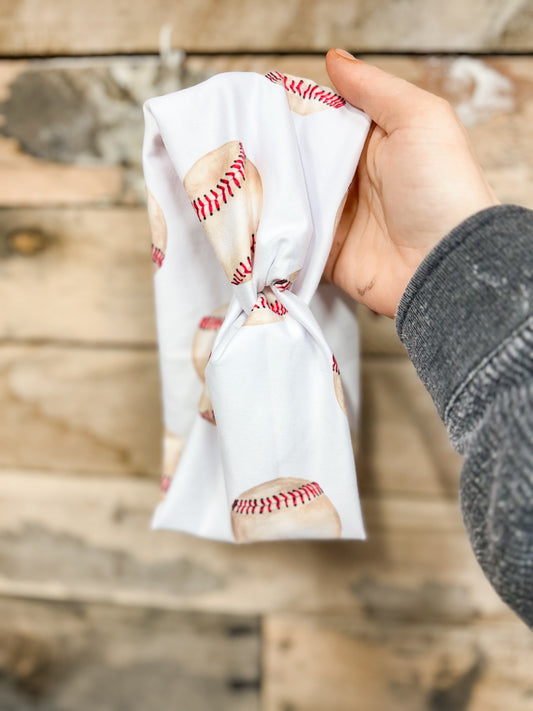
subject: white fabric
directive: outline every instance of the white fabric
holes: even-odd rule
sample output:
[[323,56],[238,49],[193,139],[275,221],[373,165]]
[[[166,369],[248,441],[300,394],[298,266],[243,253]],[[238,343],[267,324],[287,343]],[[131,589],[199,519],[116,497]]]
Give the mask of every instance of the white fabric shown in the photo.
[[[332,92],[309,81],[273,72],[268,76],[239,72],[221,74],[188,89],[148,100],[144,105],[145,127],[143,162],[153,239],[154,282],[165,435],[165,486],[151,522],[152,529],[172,529],[220,540],[244,542],[282,538],[364,538],[350,432],[356,424],[358,409],[358,335],[353,304],[330,285],[319,285],[331,244],[336,219],[357,164],[371,121]],[[346,412],[343,408],[336,363],[344,376]],[[230,303],[223,324],[220,306]],[[203,418],[214,415],[216,424]]]

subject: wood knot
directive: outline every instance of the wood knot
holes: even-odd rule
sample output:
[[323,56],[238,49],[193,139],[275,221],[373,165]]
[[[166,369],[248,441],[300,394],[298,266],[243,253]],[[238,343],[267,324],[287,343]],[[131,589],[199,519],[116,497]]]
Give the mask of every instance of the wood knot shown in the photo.
[[47,242],[47,236],[41,230],[33,228],[17,229],[7,235],[7,245],[9,252],[15,253],[24,256],[30,256],[45,249]]

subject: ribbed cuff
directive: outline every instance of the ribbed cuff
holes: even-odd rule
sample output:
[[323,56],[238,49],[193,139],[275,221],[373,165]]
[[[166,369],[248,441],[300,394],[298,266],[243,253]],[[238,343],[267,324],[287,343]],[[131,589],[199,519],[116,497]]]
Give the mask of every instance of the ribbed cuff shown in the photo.
[[533,212],[520,206],[503,205],[488,208],[470,217],[453,229],[426,257],[411,279],[398,306],[396,317],[397,331],[421,379],[430,393],[442,419],[454,394],[470,375],[533,311]]

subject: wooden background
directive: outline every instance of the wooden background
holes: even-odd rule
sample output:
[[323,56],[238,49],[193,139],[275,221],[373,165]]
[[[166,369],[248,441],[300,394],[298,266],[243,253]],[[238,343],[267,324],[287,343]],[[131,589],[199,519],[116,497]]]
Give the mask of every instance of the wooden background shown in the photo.
[[460,519],[457,498],[460,458],[450,450],[445,431],[395,334],[393,322],[361,310],[363,413],[357,460],[368,542],[300,542],[234,547],[147,528],[158,498],[161,422],[149,242],[140,159],[143,99],[197,83],[218,71],[278,69],[328,84],[322,55],[331,46],[343,46],[371,62],[452,100],[468,128],[480,159],[501,200],[533,207],[533,2],[529,0],[404,0],[270,0],[192,0],[133,3],[121,0],[0,0],[0,394],[0,710],[14,711],[107,711],[173,708],[182,711],[496,711],[533,709],[533,640],[530,632],[499,600],[476,565]]

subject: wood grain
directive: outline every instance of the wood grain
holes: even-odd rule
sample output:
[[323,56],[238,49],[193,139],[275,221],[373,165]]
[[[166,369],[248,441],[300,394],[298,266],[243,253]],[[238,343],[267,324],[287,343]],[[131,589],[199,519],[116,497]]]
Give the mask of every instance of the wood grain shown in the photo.
[[312,617],[286,615],[268,617],[264,625],[264,661],[263,710],[268,711],[320,711],[331,708],[337,711],[381,711],[386,708],[401,711],[497,711],[504,709],[523,711],[530,709],[533,692],[530,673],[533,644],[531,633],[519,620],[496,624],[481,623],[463,626],[382,624],[378,621],[362,623],[346,615]]
[[[459,458],[450,447],[444,429],[395,332],[394,322],[360,307],[363,413],[355,447],[367,542],[292,542],[235,547],[148,526],[159,497],[161,409],[148,228],[141,166],[142,104],[147,98],[188,87],[222,71],[285,71],[329,84],[322,55],[331,46],[344,46],[370,62],[449,99],[465,123],[481,163],[501,200],[533,207],[533,2],[394,0],[286,0],[278,5],[246,0],[133,3],[122,0],[0,0],[0,207],[0,351],[0,680],[0,708],[19,710],[167,708],[245,711],[384,711],[527,711],[533,701],[531,635],[498,598],[476,564],[458,511]],[[499,52],[497,56],[436,56],[438,52]],[[377,54],[381,52],[429,52],[427,56]]]
[[127,345],[156,344],[149,228],[145,208],[122,208],[107,210],[66,208],[24,210],[20,209],[7,209],[1,212],[0,229],[0,299],[17,307],[3,310],[0,319],[0,331],[4,339],[70,341],[81,343],[110,343]]
[[363,498],[363,514],[368,533],[368,541],[293,541],[241,546],[214,542],[171,531],[149,529],[151,516],[159,497],[157,480],[104,476],[63,475],[41,471],[3,470],[0,474],[1,519],[0,524],[0,594],[53,599],[109,602],[126,605],[150,605],[158,608],[251,614],[278,612],[348,612],[356,618],[420,622],[442,621],[466,623],[481,615],[498,619],[512,618],[477,566],[461,522],[457,502],[434,497],[410,497],[383,494]]
[[24,153],[15,139],[0,138],[0,188],[2,205],[12,205],[29,207],[37,205],[104,204],[122,202],[125,196],[123,192],[124,170],[117,166],[91,166],[61,165],[52,161],[44,161]]
[[156,357],[154,351],[92,348],[36,346],[5,346],[0,349],[0,397],[3,403],[0,431],[0,466],[33,467],[59,471],[98,473],[144,474],[159,470],[161,422],[158,375]]
[[42,709],[74,709],[78,711],[171,708],[211,711],[215,706],[222,711],[259,711],[260,640],[258,620],[252,616],[188,613],[159,610],[152,607],[122,607],[105,604],[0,598],[0,704],[2,709],[23,709],[27,711]]
[[[0,298],[3,303],[17,304],[16,308],[1,310],[0,315],[0,333],[4,339],[17,340],[120,344],[127,346],[156,346],[155,312],[150,251],[150,236],[145,207],[118,207],[106,209],[63,207],[64,208],[0,209]],[[396,334],[392,319],[373,316],[364,306],[359,311],[363,354],[406,354]]]
[[141,148],[144,129],[142,103],[151,96],[172,92],[194,82],[195,78],[184,67],[182,54],[178,53],[169,59],[154,57],[127,57],[60,59],[24,61],[0,61],[0,204],[12,206],[83,204],[138,203],[144,201],[145,191],[141,168]]
[[[0,62],[0,205],[31,205],[137,203],[144,201],[144,186],[140,169],[141,147],[143,130],[142,103],[147,98],[184,88],[222,71],[252,71],[264,73],[274,68],[290,73],[310,77],[323,84],[330,84],[322,57],[273,55],[228,57],[207,56],[189,57],[179,54],[170,60],[153,57],[123,57]],[[533,206],[529,185],[533,179],[533,57],[432,57],[372,56],[368,61],[451,100],[466,123],[481,163],[501,201]]]
[[[0,350],[0,396],[4,402],[0,430],[0,466],[42,469],[93,474],[158,475],[160,464],[160,442],[162,427],[160,409],[160,386],[156,351],[141,348],[135,349],[41,345],[25,346],[5,345]],[[450,448],[445,430],[428,395],[407,358],[363,360],[362,379],[363,393],[362,428],[356,448],[359,484],[364,493],[390,492],[414,495],[436,495],[456,499],[461,458]]]
[[361,428],[356,448],[360,486],[363,492],[374,493],[382,491],[407,493],[411,495],[431,494],[453,499],[457,496],[461,458],[453,450],[448,440],[445,428],[436,411],[432,400],[418,378],[410,361],[402,358],[369,358],[363,360],[361,370],[362,404]]
[[399,4],[389,0],[372,1],[368,0],[340,0],[332,4],[324,0],[285,0],[266,4],[258,0],[227,0],[223,4],[205,0],[176,2],[160,0],[149,5],[116,0],[109,2],[102,0],[56,0],[52,5],[36,0],[3,0],[0,4],[0,50],[5,55],[31,55],[157,52],[161,44],[193,52],[264,52],[325,51],[331,46],[343,46],[356,51],[491,51],[498,50],[529,51],[532,39],[531,20],[533,12],[531,2],[499,3],[489,0],[474,0],[468,3],[452,0],[444,5],[436,0],[408,0]]
[[[321,57],[242,57],[192,57],[168,64],[152,57],[89,59],[25,62],[0,62],[0,90],[4,137],[0,137],[0,203],[11,207],[0,212],[0,294],[4,303],[17,304],[17,308],[5,309],[0,316],[0,332],[4,338],[138,344],[155,341],[148,233],[140,159],[142,135],[142,101],[149,96],[186,86],[221,71],[246,70],[264,72],[275,64],[282,70],[311,76],[320,82],[328,82]],[[451,99],[468,122],[470,134],[481,161],[501,200],[533,206],[529,185],[533,182],[533,59],[524,57],[472,58],[431,58],[373,57],[373,63]],[[404,354],[390,320],[372,318],[362,309],[363,352]],[[30,96],[39,110],[26,111]],[[24,237],[30,231],[35,244]],[[104,207],[120,202],[121,207]]]

